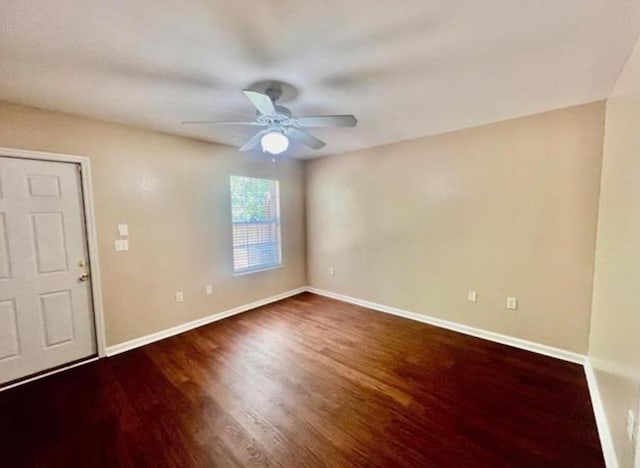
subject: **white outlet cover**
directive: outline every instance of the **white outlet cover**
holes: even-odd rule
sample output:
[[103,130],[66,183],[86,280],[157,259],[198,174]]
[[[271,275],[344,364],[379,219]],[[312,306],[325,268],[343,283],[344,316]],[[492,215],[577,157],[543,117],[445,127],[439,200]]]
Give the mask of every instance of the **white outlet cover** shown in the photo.
[[514,310],[516,310],[518,307],[518,302],[516,297],[507,297],[507,301],[506,303],[507,309]]
[[330,267],[329,269],[329,273],[332,278],[335,274],[335,270],[334,267]]
[[125,237],[129,235],[128,225],[126,224],[118,224],[118,235],[122,237]]
[[119,239],[115,241],[115,251],[119,252],[124,251],[128,251],[129,249],[128,239]]
[[205,292],[206,290],[206,295],[212,295],[213,293],[213,286],[211,285],[206,285]]
[[180,292],[176,292],[175,297],[175,301],[178,303],[182,303],[184,299],[183,292],[179,291]]
[[468,291],[468,296],[467,298],[468,302],[477,302],[477,292],[475,291]]

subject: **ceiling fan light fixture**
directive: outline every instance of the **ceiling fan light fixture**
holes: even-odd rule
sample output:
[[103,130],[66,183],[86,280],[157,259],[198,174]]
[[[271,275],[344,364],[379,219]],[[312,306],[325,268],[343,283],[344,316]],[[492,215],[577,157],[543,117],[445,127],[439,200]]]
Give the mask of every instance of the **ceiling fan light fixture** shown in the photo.
[[[340,115],[319,115],[293,116],[289,109],[281,105],[277,105],[276,101],[282,98],[285,91],[291,96],[292,87],[283,83],[273,82],[268,82],[264,92],[251,89],[243,90],[244,95],[251,103],[255,109],[256,115],[253,120],[241,121],[184,121],[183,124],[196,124],[234,126],[255,126],[263,128],[254,134],[237,149],[242,152],[257,150],[260,145],[263,153],[278,155],[288,150],[291,140],[311,149],[320,150],[327,144],[304,130],[308,128],[333,127],[354,127],[358,124],[356,117],[350,114]],[[254,86],[261,90],[265,87],[262,82]]]
[[289,146],[289,138],[279,131],[270,131],[261,137],[261,144],[263,152],[270,153],[276,155],[286,151]]

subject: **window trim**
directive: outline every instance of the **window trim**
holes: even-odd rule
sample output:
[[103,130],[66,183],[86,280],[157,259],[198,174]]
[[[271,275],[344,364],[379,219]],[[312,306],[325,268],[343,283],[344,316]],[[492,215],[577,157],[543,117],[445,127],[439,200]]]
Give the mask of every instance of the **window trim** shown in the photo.
[[232,273],[232,277],[238,277],[250,275],[250,274],[264,272],[277,269],[284,268],[285,264],[281,262],[277,265],[269,266],[253,269],[247,269]]

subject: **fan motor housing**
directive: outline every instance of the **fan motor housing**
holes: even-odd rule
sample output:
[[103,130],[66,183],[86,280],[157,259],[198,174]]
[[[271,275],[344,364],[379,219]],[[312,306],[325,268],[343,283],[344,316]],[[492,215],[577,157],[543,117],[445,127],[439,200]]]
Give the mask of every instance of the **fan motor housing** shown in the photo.
[[281,123],[282,121],[286,121],[290,120],[292,115],[291,111],[287,108],[279,105],[275,105],[277,115],[273,116],[264,115],[257,113],[256,121],[261,124],[267,125]]
[[293,85],[277,80],[262,80],[253,83],[245,88],[250,89],[267,95],[271,98],[273,102],[286,103],[292,102],[298,97],[299,93],[298,89]]

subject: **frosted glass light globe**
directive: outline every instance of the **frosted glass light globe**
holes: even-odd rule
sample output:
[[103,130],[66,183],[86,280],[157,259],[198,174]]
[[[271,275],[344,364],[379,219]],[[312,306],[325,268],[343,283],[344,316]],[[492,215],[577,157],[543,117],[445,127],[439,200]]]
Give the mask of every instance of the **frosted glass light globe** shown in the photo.
[[289,140],[283,133],[276,131],[272,131],[262,136],[261,140],[261,144],[263,152],[267,152],[273,154],[279,154],[287,150],[289,144]]

